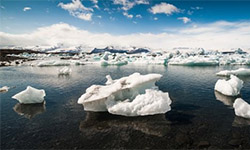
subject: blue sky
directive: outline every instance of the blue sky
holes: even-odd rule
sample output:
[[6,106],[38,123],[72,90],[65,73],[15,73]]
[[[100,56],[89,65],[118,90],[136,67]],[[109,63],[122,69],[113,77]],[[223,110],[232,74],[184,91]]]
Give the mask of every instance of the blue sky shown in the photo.
[[31,48],[35,46],[48,47],[53,47],[58,46],[70,49],[79,46],[89,49],[96,47],[101,48],[108,46],[129,47],[133,46],[140,47],[146,47],[159,50],[169,49],[177,47],[201,47],[207,49],[220,49],[241,48],[250,50],[250,0],[241,1],[231,0],[212,0],[208,1],[202,0],[172,0],[168,1],[156,0],[1,0],[0,9],[1,18],[0,33],[0,47],[11,46],[19,46]]
[[[0,31],[7,33],[28,33],[40,27],[47,26],[61,22],[69,24],[84,30],[96,33],[108,33],[118,35],[137,33],[161,33],[167,30],[171,30],[172,28],[190,26],[197,23],[202,24],[210,23],[223,20],[224,21],[234,22],[239,21],[250,21],[250,1],[188,1],[190,0],[180,1],[140,0],[142,4],[134,4],[131,8],[123,9],[124,5],[118,1],[116,5],[115,0],[97,0],[96,2],[89,0],[78,1],[86,8],[92,9],[92,11],[82,12],[80,13],[92,13],[91,20],[82,19],[76,16],[70,14],[70,10],[63,9],[58,3],[65,5],[72,3],[72,0],[1,0],[1,26]],[[172,5],[178,10],[167,14],[163,12],[159,13],[154,13],[149,10],[154,6],[163,4],[163,3]],[[187,23],[182,22],[183,17],[190,19]],[[125,17],[124,13],[134,16],[131,18]],[[136,2],[132,0],[129,2],[134,3]],[[24,11],[25,6],[28,10]]]

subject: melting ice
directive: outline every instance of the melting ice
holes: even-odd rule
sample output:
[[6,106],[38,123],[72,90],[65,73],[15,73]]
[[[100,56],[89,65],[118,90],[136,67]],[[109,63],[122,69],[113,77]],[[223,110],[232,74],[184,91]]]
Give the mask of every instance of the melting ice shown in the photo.
[[101,86],[103,85],[93,85],[87,89],[85,94],[84,94],[78,99],[78,103],[84,105],[84,109],[88,111],[107,111],[113,114],[128,116],[149,115],[157,114],[161,113],[165,113],[171,109],[170,107],[171,101],[167,92],[165,93],[156,89],[155,82],[159,80],[163,76],[159,74],[152,74],[142,75],[139,73],[134,73],[132,75],[115,80],[112,80],[110,76],[106,76],[108,80],[107,85]]
[[243,81],[236,77],[237,76],[231,75],[229,80],[221,79],[218,80],[215,85],[215,90],[225,95],[230,96],[236,96],[240,94],[240,91],[243,86]]
[[27,87],[24,91],[20,91],[22,92],[15,94],[17,95],[12,96],[12,98],[17,100],[21,103],[26,104],[38,103],[42,103],[44,101],[44,97],[46,96],[45,92],[42,88],[41,90],[34,88],[30,86],[27,86]]

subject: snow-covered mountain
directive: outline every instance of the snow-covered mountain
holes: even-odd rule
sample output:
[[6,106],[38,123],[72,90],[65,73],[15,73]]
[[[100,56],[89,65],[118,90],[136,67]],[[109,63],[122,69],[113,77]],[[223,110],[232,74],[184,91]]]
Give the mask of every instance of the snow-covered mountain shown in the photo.
[[91,47],[83,45],[68,47],[63,44],[58,44],[54,46],[27,46],[23,47],[17,46],[1,46],[0,49],[6,49],[25,50],[30,50],[43,52],[56,53],[60,52],[77,53],[83,52],[90,53],[101,53],[106,52],[117,53],[121,53],[134,54],[139,53],[158,52],[162,53],[167,52],[173,52],[188,53],[193,52],[198,53],[196,52],[203,53],[204,51],[209,52],[207,51],[214,52],[230,53],[234,53],[241,54],[250,53],[250,48],[248,49],[235,48],[227,49],[205,49],[198,47],[199,48],[185,47],[178,47],[167,49],[169,48],[163,49],[153,49],[145,47],[137,47],[133,46],[127,47],[111,46],[103,47],[105,48],[95,47]]

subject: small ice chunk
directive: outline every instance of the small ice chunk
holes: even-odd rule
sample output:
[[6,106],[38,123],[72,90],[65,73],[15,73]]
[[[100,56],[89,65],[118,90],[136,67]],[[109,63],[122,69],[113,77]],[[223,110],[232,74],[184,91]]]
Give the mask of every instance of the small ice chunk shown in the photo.
[[241,98],[237,98],[234,103],[233,106],[235,110],[235,115],[245,118],[250,118],[250,105],[242,99]]
[[16,94],[17,95],[12,96],[13,99],[17,99],[20,103],[27,104],[38,103],[42,103],[44,100],[44,96],[46,96],[45,92],[42,88],[41,90],[34,88],[30,86],[27,86],[26,90],[22,91],[21,92]]
[[61,75],[68,75],[72,72],[71,68],[67,67],[63,67],[62,69],[58,70],[58,74]]
[[240,91],[243,86],[243,81],[236,77],[237,76],[231,75],[229,80],[220,79],[216,82],[215,86],[215,90],[225,95],[230,96],[236,96],[240,94]]
[[105,84],[108,85],[113,84],[111,83],[115,83],[114,82],[109,74],[108,76],[107,74],[106,78],[107,80]]
[[151,89],[146,89],[146,93],[145,94],[137,95],[134,100],[130,102],[129,100],[121,101],[116,101],[112,98],[106,101],[107,108],[109,113],[114,114],[126,116],[141,116],[159,114],[163,114],[171,110],[170,103],[171,105],[171,100],[167,92],[165,94],[164,92]]
[[242,68],[240,68],[236,70],[230,70],[232,71],[228,70],[224,70],[217,73],[216,74],[216,75],[221,76],[228,76],[232,75],[241,76],[250,76],[250,69]]
[[4,87],[0,88],[0,92],[9,92],[7,91],[11,88],[7,86],[2,86]]

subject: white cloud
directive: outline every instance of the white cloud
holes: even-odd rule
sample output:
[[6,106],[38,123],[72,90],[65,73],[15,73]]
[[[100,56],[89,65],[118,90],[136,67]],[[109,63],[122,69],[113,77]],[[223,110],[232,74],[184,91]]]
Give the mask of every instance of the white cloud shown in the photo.
[[23,11],[26,11],[31,10],[31,7],[25,7],[24,6]]
[[187,12],[188,15],[192,15],[194,12],[189,10]]
[[191,9],[196,10],[200,10],[204,8],[200,7],[196,6],[198,7],[191,7]]
[[113,0],[113,3],[117,5],[122,5],[122,9],[125,11],[127,11],[134,7],[136,5],[144,4],[148,4],[150,3],[146,0],[132,0],[134,1],[130,0]]
[[137,13],[136,18],[142,18],[142,17],[139,13],[138,15]]
[[154,17],[153,20],[155,20],[155,21],[159,19],[156,17]]
[[149,9],[150,12],[154,14],[156,14],[163,13],[167,15],[171,15],[171,14],[180,12],[180,10],[175,6],[174,5],[163,2],[159,4],[157,4]]
[[94,5],[93,8],[95,8],[100,9],[98,5],[97,6],[98,0],[91,0]]
[[181,20],[182,20],[185,25],[186,23],[191,22],[191,19],[187,17],[179,17],[176,19]]
[[110,16],[109,18],[111,21],[115,21],[115,17]]
[[92,18],[92,13],[81,13],[77,15],[78,18],[83,20],[90,21]]
[[80,0],[72,0],[72,3],[65,4],[61,3],[58,4],[58,6],[65,10],[66,10],[73,16],[86,21],[91,21],[92,19],[92,14],[93,10],[92,8],[88,8],[83,5]]
[[96,16],[96,17],[101,19],[103,17],[99,15],[100,16]]
[[44,46],[54,46],[63,43],[65,47],[72,47],[82,45],[89,47],[97,47],[101,48],[105,47],[109,45],[127,47],[129,46],[146,47],[157,49],[170,49],[174,47],[202,47],[206,49],[238,48],[249,49],[250,47],[249,38],[250,40],[250,22],[232,22],[220,21],[208,24],[191,24],[184,27],[180,28],[171,29],[171,33],[167,31],[159,34],[145,33],[141,33],[122,35],[112,35],[108,33],[94,33],[79,29],[73,26],[64,23],[56,24],[49,26],[40,28],[28,34],[12,34],[0,32],[0,45],[33,46],[37,45]]
[[5,7],[1,5],[0,6],[1,9],[5,9]]
[[134,18],[133,17],[133,15],[131,14],[126,13],[128,12],[123,12],[123,15],[130,19]]

